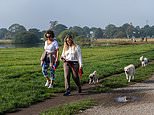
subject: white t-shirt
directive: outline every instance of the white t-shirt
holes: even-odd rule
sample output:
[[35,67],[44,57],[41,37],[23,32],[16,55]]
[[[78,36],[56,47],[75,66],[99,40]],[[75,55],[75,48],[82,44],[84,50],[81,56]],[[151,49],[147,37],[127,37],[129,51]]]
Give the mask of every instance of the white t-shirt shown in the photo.
[[64,52],[64,49],[61,56],[62,57],[63,57],[68,61],[78,61],[79,62],[79,66],[82,67],[82,56],[80,47],[77,45],[75,48],[75,50],[73,47],[69,47],[69,49],[68,50]]
[[46,40],[45,43],[44,48],[47,53],[53,53],[54,52],[59,48],[58,43],[55,39],[51,44],[48,45]]

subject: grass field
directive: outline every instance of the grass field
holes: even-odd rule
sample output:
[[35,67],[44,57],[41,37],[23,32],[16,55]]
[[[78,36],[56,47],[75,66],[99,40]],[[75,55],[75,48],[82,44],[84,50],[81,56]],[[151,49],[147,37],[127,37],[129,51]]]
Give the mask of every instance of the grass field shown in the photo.
[[[0,114],[14,110],[18,107],[25,107],[42,100],[54,96],[54,92],[64,92],[64,81],[62,63],[61,61],[59,68],[56,71],[56,83],[55,88],[49,89],[44,87],[45,80],[41,72],[41,68],[39,59],[43,50],[42,48],[9,48],[7,49],[0,49],[0,72],[1,70],[0,77],[0,104],[1,102],[0,110]],[[142,44],[140,45],[134,45],[112,46],[108,46],[88,48],[82,48],[83,60],[83,65],[84,73],[82,79],[82,83],[88,82],[88,75],[95,70],[97,71],[99,79],[104,79],[102,83],[102,88],[97,87],[97,91],[106,91],[116,87],[119,87],[129,85],[125,79],[123,72],[123,67],[131,63],[133,63],[137,68],[140,65],[139,58],[142,54],[152,60],[154,59],[154,44]],[[141,76],[140,69],[141,68],[137,69],[137,79],[134,81],[137,82],[145,79],[153,73],[154,66],[152,65],[147,66],[144,76]],[[116,77],[112,76],[118,73],[123,73]],[[73,81],[71,81],[73,85],[73,88],[75,88],[75,85]],[[60,53],[61,55],[61,48]]]
[[100,46],[105,44],[106,45],[116,45],[114,44],[118,45],[117,44],[123,45],[138,44],[153,43],[154,43],[154,38],[148,38],[146,39],[145,37],[143,41],[142,38],[135,38],[134,40],[130,38],[131,39],[123,38],[113,38],[111,39],[98,39],[93,41],[93,42],[95,45],[99,45]]

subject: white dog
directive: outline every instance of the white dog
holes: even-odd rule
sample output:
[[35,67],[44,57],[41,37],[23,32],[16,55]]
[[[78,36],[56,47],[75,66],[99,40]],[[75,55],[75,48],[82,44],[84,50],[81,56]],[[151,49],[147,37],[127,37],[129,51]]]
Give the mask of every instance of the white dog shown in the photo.
[[126,78],[128,81],[129,83],[131,79],[134,79],[135,71],[135,66],[132,64],[131,64],[129,65],[125,67],[124,68],[125,73],[126,77]]
[[92,84],[98,83],[98,79],[96,75],[96,71],[95,71],[89,75],[89,84],[91,84],[94,83]]
[[148,59],[145,57],[141,56],[140,59],[142,67],[145,67],[148,63]]

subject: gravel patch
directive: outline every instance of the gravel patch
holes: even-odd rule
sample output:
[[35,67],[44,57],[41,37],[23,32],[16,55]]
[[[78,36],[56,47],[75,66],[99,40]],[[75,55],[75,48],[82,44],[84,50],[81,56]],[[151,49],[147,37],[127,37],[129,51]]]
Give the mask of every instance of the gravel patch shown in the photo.
[[99,100],[99,105],[91,108],[84,111],[79,111],[81,112],[77,114],[80,115],[154,115],[154,74],[151,78],[141,83],[137,83],[133,85],[131,85],[125,88],[120,88],[114,89],[112,93],[106,97]]

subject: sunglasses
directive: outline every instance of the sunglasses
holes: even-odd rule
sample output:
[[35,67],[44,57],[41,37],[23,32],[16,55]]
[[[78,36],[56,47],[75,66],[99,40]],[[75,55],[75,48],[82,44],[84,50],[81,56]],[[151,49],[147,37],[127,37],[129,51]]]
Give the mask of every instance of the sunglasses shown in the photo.
[[46,34],[46,38],[51,38],[51,35],[50,34]]

